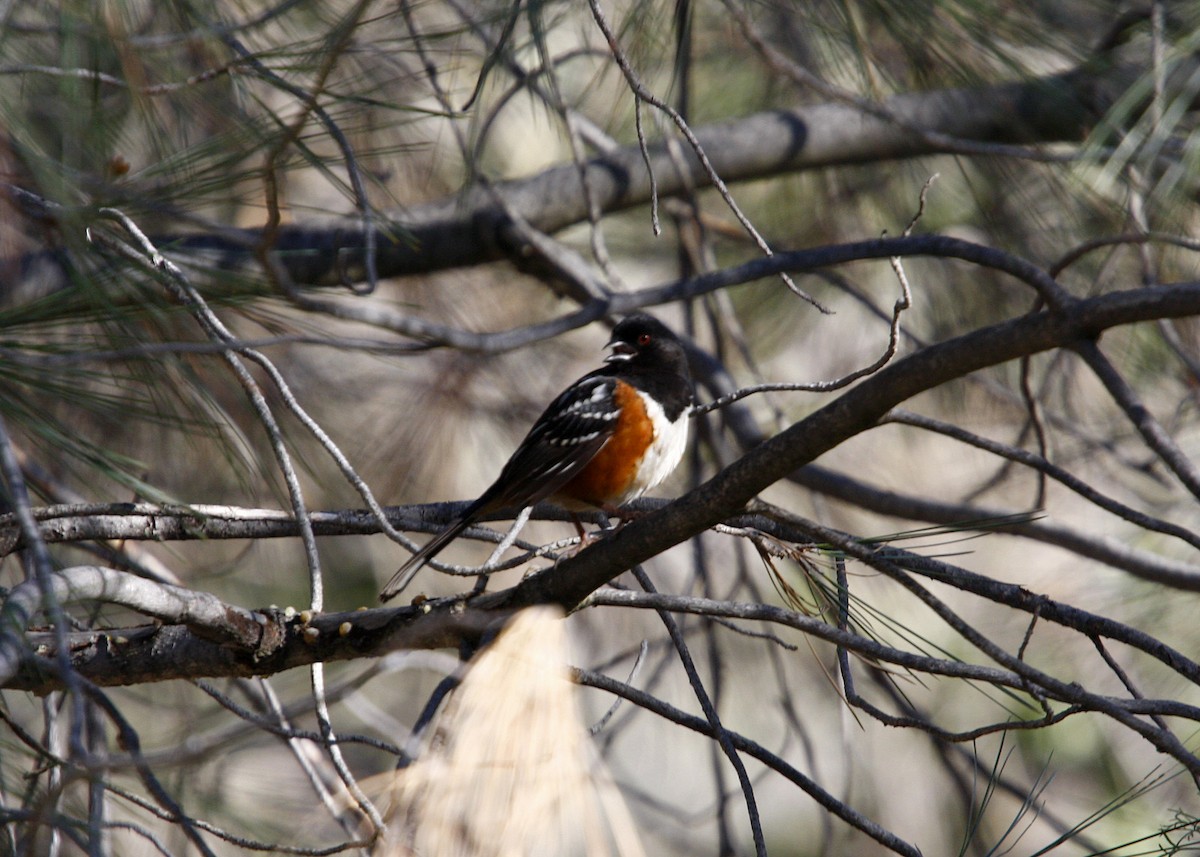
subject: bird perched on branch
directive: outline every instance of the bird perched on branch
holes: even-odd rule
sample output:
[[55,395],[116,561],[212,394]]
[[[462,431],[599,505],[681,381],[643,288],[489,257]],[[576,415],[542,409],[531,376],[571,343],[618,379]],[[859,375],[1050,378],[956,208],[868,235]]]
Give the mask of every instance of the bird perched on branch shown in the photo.
[[620,506],[658,485],[675,469],[685,450],[692,390],[685,352],[678,338],[663,324],[647,314],[634,314],[617,323],[607,347],[613,349],[602,367],[578,379],[551,402],[486,491],[397,571],[383,589],[379,598],[384,602],[398,595],[428,561],[479,518],[500,510],[520,510],[547,499],[571,511],[598,509],[613,515]]

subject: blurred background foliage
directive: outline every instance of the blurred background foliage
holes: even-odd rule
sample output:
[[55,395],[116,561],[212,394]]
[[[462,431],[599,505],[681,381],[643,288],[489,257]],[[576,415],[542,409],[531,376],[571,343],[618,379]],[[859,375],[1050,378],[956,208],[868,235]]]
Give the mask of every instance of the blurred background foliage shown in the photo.
[[[242,239],[271,220],[318,227],[368,212],[388,239],[402,241],[405,212],[483,183],[526,177],[573,157],[566,109],[588,142],[636,143],[632,95],[584,3],[480,2],[50,0],[0,3],[0,172],[36,201],[9,192],[0,226],[0,404],[39,502],[149,500],[277,507],[288,502],[274,459],[244,395],[187,312],[145,271],[88,238],[117,207],[170,253],[184,235]],[[1077,246],[1133,233],[1191,237],[1196,231],[1199,3],[1092,0],[840,0],[688,3],[635,0],[604,6],[638,77],[697,126],[831,99],[785,75],[747,36],[745,22],[782,54],[837,90],[876,102],[906,91],[986,87],[1073,70],[1096,74],[1097,122],[1082,139],[1011,151],[960,152],[772,175],[731,188],[754,224],[777,251],[898,234],[913,215],[923,182],[938,172],[919,230],[970,238],[1050,267]],[[954,746],[854,719],[826,677],[834,665],[828,649],[784,652],[745,637],[714,638],[697,622],[688,629],[711,645],[714,690],[736,722],[865,813],[934,854],[1065,853],[1171,853],[1165,827],[1200,813],[1194,783],[1115,727],[1095,719]],[[307,309],[274,284],[250,240],[244,265],[201,253],[181,257],[192,280],[237,336],[262,348],[385,503],[470,497],[483,488],[544,401],[599,358],[604,332],[589,328],[499,356],[423,346],[423,340]],[[882,349],[896,278],[883,263],[858,263],[799,281],[836,315],[823,316],[771,279],[663,313],[721,356],[739,380],[821,380],[872,361]],[[249,730],[190,755],[184,739],[225,729],[226,712],[194,687],[175,683],[113,692],[149,747],[178,749],[168,782],[191,810],[262,840],[337,836],[332,821],[317,820],[304,782],[262,773],[285,753],[268,734]],[[600,741],[654,854],[716,854],[721,827],[748,853],[735,783],[714,773],[708,745],[627,708]],[[1033,393],[1045,411],[1056,461],[1155,513],[1195,522],[1195,500],[1140,464],[1132,430],[1069,356],[1033,360]],[[1158,633],[1187,652],[1200,643],[1190,603],[1066,552],[995,536],[966,546],[930,541],[929,553],[969,552],[965,565]],[[331,286],[319,294],[337,305],[368,302],[470,331],[505,329],[560,315],[569,304],[536,279],[501,263],[384,280],[369,297]],[[857,437],[821,462],[887,488],[1026,508],[1036,494],[1033,478],[901,426]],[[148,549],[186,583],[240,604],[303,602],[307,583],[295,544],[185,544]],[[1005,277],[949,259],[910,260],[917,308],[905,318],[909,348],[1026,311],[1031,296]],[[1170,341],[1195,352],[1196,327],[1181,322],[1161,331],[1115,330],[1104,341],[1186,450],[1196,450],[1194,378],[1179,368]],[[679,249],[692,224],[672,210],[657,239],[642,206],[605,216],[600,230],[618,289],[652,285],[695,271]],[[1105,246],[1068,266],[1060,279],[1075,296],[1198,277],[1195,247],[1164,243]],[[1004,367],[927,395],[914,405],[992,437],[1028,440],[1017,367]],[[830,822],[815,805],[755,768],[772,854],[876,853],[877,846]],[[414,719],[438,675],[418,665],[348,694],[339,714],[351,728],[391,736]],[[660,563],[664,590],[697,589],[696,550],[720,576],[707,592],[775,598],[756,561],[706,537],[704,549],[675,549]],[[381,538],[323,541],[338,610],[368,603],[401,554]],[[651,617],[582,614],[571,620],[582,661],[617,674],[627,669],[638,640],[662,637]],[[959,684],[900,684],[955,729],[995,719],[1006,701]],[[309,508],[359,506],[360,500],[300,427],[282,426],[304,471]],[[711,265],[722,268],[759,255],[713,190],[698,193]],[[890,532],[898,522],[783,486],[768,499],[833,526],[866,534]],[[1053,492],[1045,505],[1060,519],[1167,553],[1183,551]],[[959,646],[881,580],[863,579],[859,596],[936,646]],[[0,792],[12,806],[41,785],[21,785],[29,751],[3,735]],[[782,394],[751,403],[763,426],[787,424],[826,400]],[[661,643],[651,651],[655,692],[675,700],[688,691]],[[35,723],[48,715],[37,701],[6,691],[2,702],[14,722]],[[1026,627],[982,609],[971,620],[1016,646]],[[1127,62],[1142,69],[1126,92],[1105,90],[1105,71]],[[390,769],[390,756],[355,746],[350,759],[364,774]],[[557,236],[587,256],[597,245],[583,223]],[[1143,691],[1197,702],[1196,687],[1156,686],[1149,671]],[[668,493],[711,473],[719,453],[709,451]],[[1093,658],[1043,640],[1032,658]],[[305,695],[303,675],[275,678],[283,699]],[[645,108],[647,135],[660,140],[670,122]],[[150,853],[146,841],[132,836],[111,853]],[[333,671],[338,682],[375,667],[345,665]],[[1,571],[10,585],[20,574],[12,557]],[[348,151],[367,196],[355,194]],[[1000,771],[1023,791],[996,787]],[[431,592],[462,588],[434,578]]]

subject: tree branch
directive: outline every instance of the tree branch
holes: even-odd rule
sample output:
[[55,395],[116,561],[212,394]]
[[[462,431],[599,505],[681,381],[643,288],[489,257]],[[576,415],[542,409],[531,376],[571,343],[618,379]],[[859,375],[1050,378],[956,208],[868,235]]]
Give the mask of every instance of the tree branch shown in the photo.
[[[482,597],[480,604],[516,607],[553,602],[570,610],[591,592],[620,573],[742,511],[748,502],[764,489],[853,436],[874,426],[889,410],[917,394],[990,366],[1096,337],[1109,327],[1166,317],[1200,314],[1200,283],[1119,292],[1075,302],[1060,312],[1045,311],[986,327],[928,347],[895,362],[804,419],[758,445],[707,482],[663,508],[633,520],[597,546],[564,560],[552,569],[531,575],[511,590]],[[1200,589],[1200,571],[1179,577],[1176,582]]]
[[[650,201],[652,173],[657,178],[661,198],[710,183],[692,152],[686,153],[688,173],[679,172],[666,145],[650,146],[647,159],[637,144],[604,153],[582,164],[556,166],[532,177],[471,188],[438,201],[382,214],[377,233],[363,227],[360,215],[326,226],[282,225],[273,247],[290,281],[299,286],[335,286],[367,278],[368,243],[375,241],[376,274],[380,278],[414,275],[520,257],[526,240],[512,225],[506,207],[539,233],[552,234],[588,218],[585,185],[600,213],[615,213]],[[696,129],[696,140],[710,158],[713,172],[729,183],[839,165],[903,159],[953,150],[930,134],[966,141],[1033,144],[1081,140],[1107,108],[1111,95],[1135,79],[1137,68],[1117,67],[1100,76],[1090,67],[1018,83],[900,94],[881,101],[882,114],[872,115],[846,103],[828,103],[766,112]],[[261,229],[228,230],[160,238],[155,243],[170,243],[175,254],[197,257],[217,267],[235,269],[249,262],[262,237]],[[65,271],[30,263],[24,267],[37,269],[39,294],[70,286]],[[886,114],[905,117],[910,127],[924,129],[925,135],[885,120]],[[6,190],[29,206],[32,194],[8,185]],[[35,206],[42,217],[56,217],[55,205]]]
[[[206,677],[249,677],[272,674],[299,666],[379,656],[398,649],[456,648],[465,642],[477,642],[511,615],[507,610],[486,611],[464,610],[459,599],[442,599],[425,605],[310,615],[303,613],[289,615],[277,610],[257,613],[267,619],[263,634],[277,642],[269,651],[215,642],[211,634],[199,633],[185,625],[162,625],[68,633],[70,668],[96,686],[130,685],[167,680]],[[60,673],[46,657],[56,650],[52,634],[41,632],[26,634],[27,647],[15,673],[0,687],[43,694],[62,688]]]

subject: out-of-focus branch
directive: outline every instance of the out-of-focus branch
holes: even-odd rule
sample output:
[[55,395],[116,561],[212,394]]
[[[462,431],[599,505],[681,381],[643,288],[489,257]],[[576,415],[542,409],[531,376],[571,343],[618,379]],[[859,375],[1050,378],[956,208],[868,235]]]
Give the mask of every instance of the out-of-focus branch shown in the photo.
[[[1024,258],[993,247],[938,234],[875,239],[782,252],[698,276],[687,277],[628,292],[605,292],[578,279],[589,276],[575,258],[556,252],[548,240],[537,239],[524,223],[513,227],[535,243],[524,246],[516,263],[556,282],[575,281],[570,294],[582,304],[566,315],[508,330],[489,332],[470,331],[417,317],[379,302],[306,299],[307,307],[338,318],[384,329],[421,341],[415,348],[446,346],[472,352],[492,353],[516,349],[584,326],[607,314],[626,313],[647,307],[699,297],[784,272],[810,272],[853,261],[872,259],[885,260],[922,256],[957,259],[1007,274],[1033,289],[1051,307],[1060,307],[1069,299],[1064,289],[1040,268]],[[36,360],[19,351],[9,351],[10,359]],[[195,351],[195,344],[181,345],[181,350]],[[112,355],[105,351],[96,359],[111,359]],[[152,347],[145,352],[148,359],[157,353]],[[120,356],[137,357],[137,353],[123,352]],[[73,359],[85,359],[86,355],[71,355]]]
[[[589,217],[583,183],[600,213],[611,213],[646,203],[652,198],[651,173],[656,177],[661,198],[710,183],[693,154],[687,153],[690,174],[680,174],[665,144],[649,147],[645,158],[639,145],[629,145],[598,155],[582,165],[565,164],[526,178],[470,189],[435,202],[382,214],[376,241],[376,274],[381,278],[427,273],[521,256],[525,243],[505,209],[519,216],[540,233],[552,234]],[[930,138],[844,103],[829,103],[766,112],[695,129],[696,140],[709,157],[713,171],[728,183],[844,164],[890,161],[947,151]],[[1033,144],[1081,141],[1115,95],[1137,77],[1137,68],[1120,66],[1101,75],[1087,68],[1019,83],[899,94],[880,103],[887,114],[904,117],[909,125],[933,134],[967,141]],[[291,282],[299,286],[334,286],[366,278],[366,252],[370,233],[356,216],[328,225],[282,225],[273,246]],[[227,230],[158,239],[179,254],[196,255],[217,267],[236,268],[248,263],[261,240],[261,230]],[[37,271],[39,294],[69,286],[65,272],[31,259],[23,268]],[[28,208],[36,197],[7,185],[5,190]],[[55,217],[53,206],[33,205],[41,217]],[[17,285],[7,291],[29,292]]]

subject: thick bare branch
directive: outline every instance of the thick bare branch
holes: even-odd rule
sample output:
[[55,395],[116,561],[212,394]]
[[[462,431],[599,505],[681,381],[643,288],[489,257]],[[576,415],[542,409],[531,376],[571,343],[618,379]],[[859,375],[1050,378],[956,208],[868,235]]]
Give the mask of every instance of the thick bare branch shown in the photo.
[[[278,642],[268,653],[226,645],[180,624],[68,633],[70,668],[96,686],[111,686],[203,677],[254,677],[321,662],[342,661],[382,655],[398,649],[455,648],[478,640],[505,620],[509,611],[463,610],[459,601],[447,599],[425,605],[310,615],[304,612],[261,611],[268,620],[264,633]],[[50,633],[27,634],[28,647],[15,674],[3,687],[44,694],[63,687],[57,671],[42,653],[52,653],[55,647]]]
[[[55,599],[61,602],[96,602],[122,605],[164,623],[187,625],[203,637],[255,650],[271,650],[265,636],[267,621],[264,615],[223,603],[212,594],[156,582],[113,569],[94,566],[77,566],[52,573],[51,579]],[[5,606],[31,616],[40,610],[43,597],[36,587],[27,582],[12,589]]]

